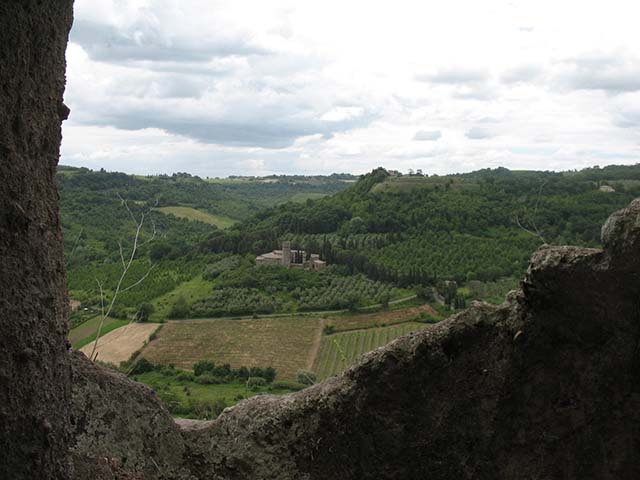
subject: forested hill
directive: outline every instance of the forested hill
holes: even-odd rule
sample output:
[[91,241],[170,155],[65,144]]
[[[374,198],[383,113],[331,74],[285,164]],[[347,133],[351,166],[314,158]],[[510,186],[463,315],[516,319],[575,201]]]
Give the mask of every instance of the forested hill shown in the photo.
[[600,226],[610,213],[626,205],[631,199],[640,195],[640,165],[585,169],[581,171],[561,172],[511,171],[503,168],[482,170],[467,174],[443,176],[392,176],[382,167],[364,176],[349,188],[330,197],[266,209],[226,231],[214,232],[202,246],[203,250],[211,252],[258,253],[274,248],[284,239],[291,239],[297,246],[319,252],[331,263],[346,264],[352,272],[362,272],[372,278],[398,283],[402,286],[414,284],[434,284],[443,279],[454,279],[461,283],[470,280],[488,281],[522,274],[533,251],[542,243],[598,246]]
[[153,263],[154,271],[141,287],[128,291],[120,297],[120,303],[131,308],[173,289],[182,282],[201,273],[210,257],[197,252],[196,247],[208,238],[213,231],[219,231],[266,208],[286,202],[303,202],[336,193],[348,187],[357,178],[347,174],[335,174],[328,176],[301,176],[235,177],[224,179],[204,179],[184,173],[144,177],[115,172],[94,171],[83,168],[58,166],[57,178],[60,193],[61,218],[68,265],[69,287],[73,297],[91,304],[98,304],[96,279],[100,279],[108,290],[116,283],[121,271],[119,245],[123,245],[125,254],[129,253],[135,233],[135,224],[123,204],[124,199],[138,221],[145,212],[145,222],[141,231],[141,243],[147,242],[153,235],[153,240],[138,251],[130,273],[125,280],[124,288],[139,278]]

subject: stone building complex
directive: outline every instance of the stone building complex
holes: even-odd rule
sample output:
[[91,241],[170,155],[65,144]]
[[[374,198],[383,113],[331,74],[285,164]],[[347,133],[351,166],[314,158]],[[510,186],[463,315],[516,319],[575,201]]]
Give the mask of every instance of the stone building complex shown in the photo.
[[319,259],[319,254],[312,253],[308,254],[305,250],[292,250],[290,241],[285,241],[282,246],[282,250],[277,250],[257,256],[255,260],[257,266],[280,265],[289,268],[302,268],[310,270],[320,270],[326,267],[326,262]]

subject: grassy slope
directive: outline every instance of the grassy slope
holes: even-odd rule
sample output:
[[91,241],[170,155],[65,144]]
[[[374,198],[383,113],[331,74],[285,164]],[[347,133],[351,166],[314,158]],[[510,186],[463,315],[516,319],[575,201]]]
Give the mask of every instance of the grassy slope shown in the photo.
[[[69,333],[68,337],[74,348],[78,349],[95,340],[96,335],[100,322],[100,316],[97,316],[72,329]],[[130,322],[127,320],[121,320],[110,317],[106,318],[102,328],[101,335],[103,335]]]
[[233,368],[257,366],[263,367],[272,366],[277,370],[279,379],[293,379],[299,370],[308,368],[312,361],[313,345],[321,327],[321,320],[317,318],[288,317],[286,318],[270,318],[255,320],[188,320],[168,322],[153,341],[143,350],[142,356],[156,364],[173,364],[180,368],[190,370],[195,362],[205,359],[211,360],[218,364],[230,363]]
[[236,220],[224,216],[212,214],[186,206],[171,206],[169,207],[165,207],[157,208],[157,210],[163,213],[173,215],[179,218],[185,218],[189,220],[198,221],[215,226],[219,228],[224,229],[229,227],[236,223]]
[[305,193],[298,193],[294,194],[291,198],[291,201],[296,202],[303,202],[309,199],[315,200],[327,196],[327,194],[321,193],[307,192],[303,192]]
[[188,281],[180,284],[173,290],[161,296],[156,298],[151,302],[154,306],[155,310],[151,316],[151,321],[158,321],[166,319],[171,308],[175,303],[178,297],[183,296],[187,301],[190,304],[198,300],[203,300],[207,298],[211,295],[212,286],[211,282],[205,281],[200,275]]
[[362,354],[381,346],[402,335],[425,328],[426,324],[414,322],[410,322],[392,326],[340,333],[323,336],[319,353],[315,361],[314,370],[318,375],[318,379],[323,379],[339,373],[355,362]]

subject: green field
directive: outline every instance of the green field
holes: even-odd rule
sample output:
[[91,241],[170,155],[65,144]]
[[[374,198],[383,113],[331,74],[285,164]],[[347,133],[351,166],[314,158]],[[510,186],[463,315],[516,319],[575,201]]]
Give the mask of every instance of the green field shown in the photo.
[[[278,394],[286,394],[295,390],[284,388],[278,388],[278,384],[259,387],[254,390],[248,389],[245,383],[238,381],[230,383],[210,385],[204,385],[191,381],[178,381],[174,378],[168,377],[157,371],[153,371],[131,376],[135,380],[141,382],[153,388],[171,411],[180,410],[179,405],[185,406],[197,402],[205,402],[209,403],[220,402],[225,406],[232,406],[242,399],[265,393]],[[202,418],[202,416],[190,414],[178,413],[180,417]]]
[[426,328],[426,324],[414,322],[403,323],[403,324],[357,331],[347,332],[323,336],[320,348],[314,364],[314,370],[317,374],[319,380],[338,374],[354,363],[362,354],[384,345],[398,337],[408,333]]
[[155,364],[167,365],[171,364],[189,371],[198,360],[211,360],[218,364],[229,363],[233,368],[258,366],[262,367],[273,366],[277,371],[277,380],[293,380],[299,370],[308,370],[312,365],[321,334],[321,319],[305,317],[287,317],[239,320],[184,320],[167,322],[156,338],[146,346],[141,355]]
[[323,193],[305,192],[300,192],[302,193],[298,193],[294,194],[291,198],[291,201],[300,203],[305,201],[309,199],[314,200],[322,198],[328,195]]
[[456,190],[460,189],[477,188],[477,181],[470,179],[464,179],[449,177],[444,177],[434,176],[430,177],[416,176],[409,176],[405,175],[400,177],[389,177],[382,182],[377,184],[373,187],[372,192],[396,192],[422,188],[435,188],[452,189]]
[[204,300],[210,296],[212,291],[212,287],[211,283],[204,280],[201,275],[180,284],[173,290],[161,296],[156,298],[151,302],[155,309],[151,316],[151,321],[161,321],[167,318],[168,314],[178,297],[183,296],[189,304],[199,300]]
[[[95,340],[96,335],[100,322],[100,316],[96,316],[73,329],[69,333],[68,338],[74,348],[78,349]],[[107,317],[104,322],[101,333],[102,336],[115,329],[125,325],[130,322],[127,320],[121,320],[110,317]]]
[[179,218],[185,218],[189,220],[197,221],[211,225],[213,225],[221,229],[224,229],[229,227],[236,223],[236,220],[224,216],[212,214],[186,206],[172,206],[166,207],[157,208],[157,210],[163,213],[173,215]]

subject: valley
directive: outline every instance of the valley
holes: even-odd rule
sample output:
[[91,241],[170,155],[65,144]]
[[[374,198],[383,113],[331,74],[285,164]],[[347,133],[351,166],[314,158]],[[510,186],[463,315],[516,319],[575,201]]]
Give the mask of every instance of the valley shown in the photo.
[[[516,288],[531,255],[542,243],[598,246],[600,224],[612,212],[640,194],[640,166],[610,167],[560,173],[495,169],[450,176],[396,175],[379,168],[353,182],[351,176],[201,179],[183,173],[169,177],[136,177],[123,174],[61,168],[59,180],[71,296],[82,307],[71,315],[70,342],[89,353],[102,322],[97,359],[152,386],[166,402],[175,416],[206,418],[250,395],[291,392],[344,371],[365,353],[406,334],[421,330],[469,306],[474,299],[499,304],[509,290]],[[296,252],[315,252],[327,266],[317,271],[299,265],[259,264],[258,257],[281,247],[285,241]],[[133,260],[119,290],[115,289],[129,253]],[[100,303],[110,304],[115,296],[111,313],[102,321]],[[210,373],[195,375],[202,362],[212,365]],[[276,374],[265,381],[260,372],[270,367]],[[136,222],[144,218],[136,235]]]

